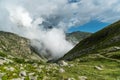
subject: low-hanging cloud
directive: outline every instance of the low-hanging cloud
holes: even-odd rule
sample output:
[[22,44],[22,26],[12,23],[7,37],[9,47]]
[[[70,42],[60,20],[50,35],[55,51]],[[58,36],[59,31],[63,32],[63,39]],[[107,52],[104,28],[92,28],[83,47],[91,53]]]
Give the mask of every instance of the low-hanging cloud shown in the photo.
[[31,40],[31,45],[36,48],[40,55],[45,57],[49,59],[54,59],[58,58],[62,56],[67,52],[74,47],[74,45],[66,40],[65,32],[71,27],[75,26],[79,26],[84,24],[92,20],[97,20],[103,22],[113,22],[120,19],[120,14],[119,16],[120,10],[119,8],[120,6],[119,4],[120,2],[119,0],[110,0],[112,1],[104,0],[97,0],[99,1],[93,0],[47,0],[1,0],[0,3],[0,30],[5,31],[12,32],[18,34]]

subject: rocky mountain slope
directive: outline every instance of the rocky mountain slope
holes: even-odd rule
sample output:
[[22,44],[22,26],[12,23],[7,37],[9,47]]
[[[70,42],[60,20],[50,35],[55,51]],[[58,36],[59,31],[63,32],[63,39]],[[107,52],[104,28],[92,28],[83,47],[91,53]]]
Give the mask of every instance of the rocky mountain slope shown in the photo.
[[68,33],[66,34],[67,38],[66,39],[74,44],[76,44],[82,40],[90,36],[92,33],[85,32],[79,31],[75,31],[77,32]]
[[30,45],[30,41],[24,38],[14,34],[6,32],[0,32],[0,55],[4,55],[9,56],[9,55],[15,58],[31,59],[36,60],[42,60],[32,49],[32,47]]

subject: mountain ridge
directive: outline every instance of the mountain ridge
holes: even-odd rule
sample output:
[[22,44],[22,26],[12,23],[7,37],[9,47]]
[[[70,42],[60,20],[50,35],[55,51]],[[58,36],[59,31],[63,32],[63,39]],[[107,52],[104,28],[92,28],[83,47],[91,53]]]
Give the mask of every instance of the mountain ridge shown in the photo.
[[75,58],[79,57],[83,54],[90,53],[94,53],[98,51],[97,49],[103,49],[108,47],[117,46],[119,47],[120,45],[119,40],[120,42],[120,34],[119,36],[120,32],[120,21],[118,21],[112,24],[107,27],[106,27],[103,29],[93,34],[87,38],[81,41],[70,51],[62,58],[60,59],[71,60]]
[[76,32],[66,33],[66,39],[70,42],[71,42],[75,45],[80,41],[90,36],[92,33],[80,31],[74,31]]

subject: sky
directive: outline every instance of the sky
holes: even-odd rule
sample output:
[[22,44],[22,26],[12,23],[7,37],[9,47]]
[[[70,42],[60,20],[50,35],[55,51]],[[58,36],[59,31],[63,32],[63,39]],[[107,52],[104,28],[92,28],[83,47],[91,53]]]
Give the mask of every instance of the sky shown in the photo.
[[112,23],[106,23],[94,20],[95,21],[91,21],[87,23],[80,26],[74,27],[70,27],[72,28],[68,29],[68,33],[75,32],[76,31],[80,31],[87,32],[94,33],[110,25]]

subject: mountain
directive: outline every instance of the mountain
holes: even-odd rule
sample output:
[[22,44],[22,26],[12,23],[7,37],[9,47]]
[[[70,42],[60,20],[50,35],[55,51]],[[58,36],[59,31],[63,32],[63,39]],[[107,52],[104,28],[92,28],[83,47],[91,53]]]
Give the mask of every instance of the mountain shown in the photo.
[[116,22],[101,30],[93,34],[87,38],[81,41],[70,51],[62,58],[60,59],[68,60],[72,60],[76,58],[81,58],[83,56],[91,54],[95,54],[100,55],[104,57],[116,59],[120,59],[120,21],[119,21],[117,22]]
[[115,80],[120,79],[120,73],[119,75],[120,67],[119,69],[120,65],[120,21],[118,21],[99,31],[86,38],[81,41],[71,50],[56,62],[63,61],[67,61],[71,64],[73,64],[73,67],[68,69],[67,69],[69,74],[72,73],[73,73],[74,76],[79,74],[80,75],[83,77],[79,79],[75,79],[78,80]]
[[75,31],[77,32],[67,33],[66,35],[66,39],[74,44],[78,44],[77,43],[91,35],[92,33],[85,32],[79,31]]
[[39,57],[40,56],[36,54],[30,45],[30,41],[28,39],[24,38],[12,33],[6,32],[4,32],[0,31],[0,55],[2,55],[11,56],[15,58],[26,59],[41,60],[43,60]]
[[[40,60],[43,60],[36,54],[34,50],[30,45],[30,41],[27,39],[11,33],[5,32],[0,32],[0,80],[119,80],[120,78],[120,60],[119,62],[120,57],[115,55],[117,55],[120,53],[119,51],[119,37],[117,37],[119,34],[120,27],[119,29],[120,21],[118,25],[118,26],[114,27],[109,29],[109,27],[104,30],[100,33],[94,34],[85,39],[80,42],[77,46],[80,46],[75,50],[74,51],[74,57],[70,58],[71,53],[69,51],[69,55],[67,54],[62,58],[63,60],[57,62],[59,63],[46,63]],[[79,55],[79,53],[75,53],[75,52],[79,52],[79,50],[81,50],[84,49],[84,55]],[[106,31],[108,31],[108,34],[112,33],[110,34],[112,35],[106,35]],[[71,59],[73,61],[63,61],[68,59],[70,60]],[[113,55],[114,53],[115,57],[111,56],[111,54]],[[104,36],[101,36],[101,34],[105,34]],[[108,42],[106,44],[102,44],[102,43],[106,43],[104,42]],[[111,42],[113,42],[112,44],[111,46],[110,47]],[[106,41],[106,39],[104,38],[107,38],[108,41]],[[93,46],[94,44],[95,46],[95,49]],[[99,47],[101,45],[104,47]],[[91,54],[90,55],[91,52],[95,52]],[[115,38],[112,37],[114,36],[116,36]],[[86,45],[82,45],[83,44],[88,44]],[[92,40],[96,39],[95,40],[95,41]],[[112,40],[112,41],[110,40],[111,38]],[[117,43],[115,44],[113,44],[113,43]],[[99,45],[99,46],[97,46],[95,45]],[[117,42],[118,40],[118,43],[115,42]]]

